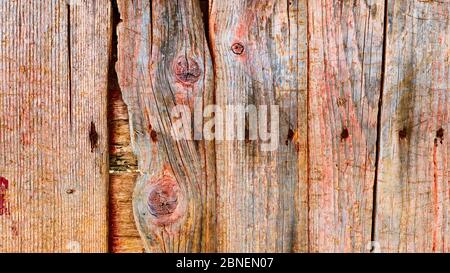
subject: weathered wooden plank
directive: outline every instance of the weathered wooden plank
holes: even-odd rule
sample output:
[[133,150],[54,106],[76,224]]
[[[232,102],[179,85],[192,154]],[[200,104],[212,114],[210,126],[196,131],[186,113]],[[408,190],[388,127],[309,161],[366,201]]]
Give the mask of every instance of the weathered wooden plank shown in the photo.
[[[254,107],[263,116],[257,121],[250,121],[251,114],[240,120],[227,122],[221,129],[226,133],[221,140],[216,140],[217,168],[217,224],[218,252],[277,252],[306,251],[307,247],[306,144],[306,55],[306,1],[242,1],[211,1],[209,25],[215,72],[215,93],[216,103],[225,113],[229,105],[233,106]],[[233,138],[229,133],[236,124],[245,124],[245,138]],[[265,138],[261,132],[269,132],[271,137]],[[268,125],[268,130],[261,130],[263,125]],[[268,115],[263,114],[266,106]]]
[[[137,169],[137,161],[132,152],[129,125],[128,111],[126,105],[123,101],[114,68],[110,74],[109,103],[110,151],[110,172],[113,173],[110,180],[110,193],[111,207],[117,201],[127,201],[131,202],[136,177],[135,173]],[[139,237],[129,237],[122,233],[121,230],[126,230],[126,235],[130,232],[137,233],[134,220],[128,223],[129,215],[133,215],[132,207],[122,206],[117,206],[117,211],[110,212],[110,230],[111,246],[110,248],[112,252],[142,252],[143,244]],[[204,19],[205,21],[208,14],[208,0],[200,0],[200,4]],[[114,23],[118,24],[119,14],[114,14]],[[113,51],[113,58],[115,58],[117,53]],[[123,221],[122,215],[127,215]],[[117,32],[114,28],[113,35]],[[110,63],[115,65],[115,62]]]
[[107,200],[108,168],[106,105],[107,79],[110,42],[110,1],[80,1],[48,0],[44,1],[0,1],[0,16],[2,21],[0,28],[0,174],[8,183],[6,206],[0,214],[0,252],[104,252],[108,250]]
[[450,75],[449,71],[450,45],[450,5],[449,1],[408,1],[389,1],[385,77],[382,108],[379,173],[377,200],[376,236],[381,252],[446,252],[450,251],[449,224],[449,151],[449,114],[450,108],[449,85]]
[[108,90],[108,117],[109,133],[110,179],[109,196],[110,200],[109,213],[109,223],[110,251],[114,253],[124,253],[131,252],[138,253],[143,252],[144,247],[135,223],[132,204],[132,197],[137,175],[137,160],[132,152],[131,145],[128,110],[126,105],[123,100],[115,67],[117,60],[117,31],[116,27],[120,20],[120,16],[118,9],[117,2],[113,1],[112,14],[112,46]]
[[[137,160],[132,152],[129,125],[129,120],[126,106],[121,97],[119,89],[110,88],[109,89],[109,107],[108,122],[110,134],[109,136],[110,172],[111,172],[117,175],[122,173],[126,175],[137,171]],[[134,181],[130,186],[134,189]],[[115,193],[116,192],[112,192],[111,199]],[[110,84],[111,86],[111,79]]]
[[345,1],[325,0],[325,1],[308,1],[309,63],[308,108],[308,138],[309,160],[308,188],[309,204],[309,252],[362,252],[370,250],[371,231],[377,132],[377,118],[380,92],[383,49],[384,0],[366,1]]
[[[192,118],[195,109],[202,111],[202,106],[212,103],[212,66],[204,33],[198,1],[118,1],[122,22],[118,27],[118,62],[116,66],[121,90],[130,115],[131,137],[133,150],[137,157],[141,174],[137,180],[133,196],[133,205],[136,222],[146,250],[150,252],[185,252],[214,251],[214,204],[215,180],[213,143],[200,140],[192,140],[192,135],[187,132],[178,132],[181,139],[175,139],[171,133],[172,125],[179,121],[172,113],[174,106],[185,106],[180,113],[185,117]],[[194,101],[200,101],[200,108]]]

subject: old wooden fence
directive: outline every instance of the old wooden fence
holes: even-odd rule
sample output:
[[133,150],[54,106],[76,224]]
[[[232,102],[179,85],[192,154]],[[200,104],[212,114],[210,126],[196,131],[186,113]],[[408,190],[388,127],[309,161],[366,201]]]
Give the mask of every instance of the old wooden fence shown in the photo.
[[[450,252],[450,147],[449,143],[450,82],[450,1],[414,0],[237,0],[231,1],[161,0],[0,0],[0,252],[303,252]],[[229,105],[255,106],[259,111],[269,105],[277,105],[279,110],[265,109],[279,124],[276,149],[263,150],[264,140],[251,138],[251,122],[245,124],[245,140],[192,138],[192,132],[181,131],[182,138],[177,140],[171,129],[181,116],[200,110],[200,121],[193,119],[194,131],[209,123],[206,109],[210,104],[224,110]],[[184,106],[178,117],[171,114],[175,106]],[[230,128],[221,128],[217,122],[214,129],[228,134]]]

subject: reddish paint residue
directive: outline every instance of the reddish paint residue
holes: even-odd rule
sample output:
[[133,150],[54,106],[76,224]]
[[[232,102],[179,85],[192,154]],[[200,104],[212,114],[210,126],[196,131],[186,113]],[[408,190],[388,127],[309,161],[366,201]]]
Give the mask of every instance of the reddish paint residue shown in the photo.
[[439,225],[439,218],[440,210],[439,205],[438,184],[438,167],[437,150],[438,146],[436,141],[433,151],[433,160],[434,172],[433,195],[434,219],[432,246],[432,252],[436,252],[437,248],[438,234],[437,236]]
[[7,200],[7,193],[9,185],[9,183],[7,179],[3,177],[0,177],[0,216],[5,215],[9,215],[9,210]]
[[27,133],[21,133],[20,136],[20,141],[22,145],[27,146],[25,145],[30,145],[31,143],[31,139],[29,134]]

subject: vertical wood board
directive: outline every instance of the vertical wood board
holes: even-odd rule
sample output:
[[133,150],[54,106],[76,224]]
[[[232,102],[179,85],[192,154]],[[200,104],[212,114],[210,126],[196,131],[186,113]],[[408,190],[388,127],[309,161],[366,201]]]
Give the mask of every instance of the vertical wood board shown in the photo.
[[450,102],[449,98],[450,62],[450,5],[448,1],[389,1],[386,52],[386,61],[381,127],[379,174],[377,198],[376,239],[382,252],[448,252],[450,248],[449,228],[450,220],[448,216],[449,212],[449,120]]
[[48,0],[44,1],[0,1],[0,15],[2,21],[0,31],[0,176],[9,182],[6,191],[6,206],[0,214],[0,252],[106,252],[108,248],[107,200],[108,166],[106,110],[107,77],[110,45],[110,2],[105,0],[97,1],[79,1],[69,5],[67,1]]

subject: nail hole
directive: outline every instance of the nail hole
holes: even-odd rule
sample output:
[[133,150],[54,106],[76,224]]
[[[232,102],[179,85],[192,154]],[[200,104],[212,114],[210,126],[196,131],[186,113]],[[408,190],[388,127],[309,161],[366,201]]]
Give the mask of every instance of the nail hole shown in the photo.
[[153,142],[157,142],[158,140],[157,132],[155,130],[151,130],[150,135],[151,138]]
[[399,138],[402,139],[402,140],[407,138],[407,135],[408,133],[406,128],[404,128],[400,130],[399,133]]
[[247,144],[251,143],[250,138],[250,134],[249,129],[246,125],[245,130],[245,143]]
[[287,146],[289,142],[293,140],[295,132],[294,134],[294,131],[290,128],[289,127],[286,143]]
[[445,131],[443,128],[441,128],[437,130],[436,135],[436,143],[439,140],[441,144],[443,144]]
[[98,141],[98,133],[96,132],[96,128],[94,123],[95,122],[91,121],[89,134],[89,138],[91,146],[91,152],[93,152],[96,147],[97,149]]
[[349,138],[350,134],[349,136],[349,132],[347,128],[344,128],[341,133],[341,139],[345,140],[345,139]]

